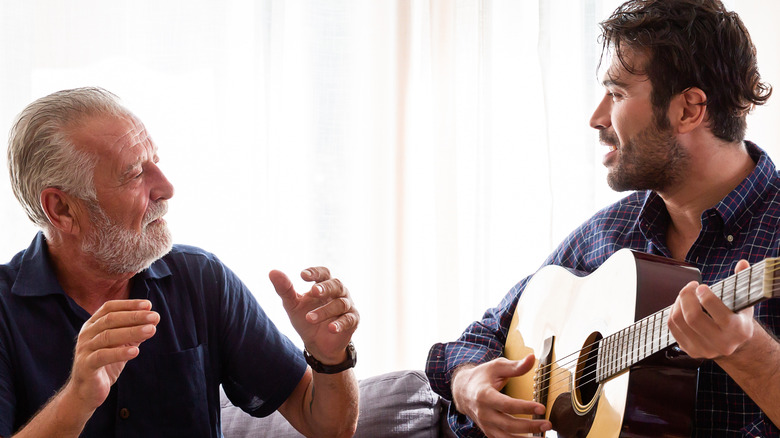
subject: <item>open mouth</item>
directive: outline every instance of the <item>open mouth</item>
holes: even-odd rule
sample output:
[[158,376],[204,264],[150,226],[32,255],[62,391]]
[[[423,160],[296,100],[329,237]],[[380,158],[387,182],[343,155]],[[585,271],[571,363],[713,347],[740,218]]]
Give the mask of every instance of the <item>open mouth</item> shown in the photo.
[[608,144],[604,143],[604,145],[608,147],[608,152],[603,156],[602,163],[606,166],[611,166],[617,159],[618,151],[618,147],[613,144]]
[[607,146],[610,152],[615,152],[618,148],[619,141],[617,137],[614,132],[609,132],[605,130],[601,130],[599,133],[599,142],[603,145]]

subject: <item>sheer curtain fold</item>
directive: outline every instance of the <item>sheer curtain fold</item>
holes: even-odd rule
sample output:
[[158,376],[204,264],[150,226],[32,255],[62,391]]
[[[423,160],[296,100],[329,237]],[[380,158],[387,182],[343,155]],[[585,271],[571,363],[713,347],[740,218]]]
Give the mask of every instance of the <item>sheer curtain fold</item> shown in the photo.
[[[0,49],[6,62],[0,63],[0,131],[8,132],[13,117],[31,100],[62,88],[97,84],[117,93],[144,122],[160,148],[162,167],[177,189],[168,217],[176,242],[198,245],[216,253],[244,280],[282,330],[299,343],[266,276],[270,269],[286,270],[301,293],[311,287],[299,280],[298,271],[310,265],[327,265],[349,288],[363,318],[355,337],[359,352],[359,377],[402,368],[422,368],[431,343],[454,339],[521,278],[532,273],[558,241],[597,209],[618,196],[606,188],[595,134],[587,121],[601,93],[595,73],[598,51],[596,23],[615,7],[615,0],[586,0],[581,2],[486,0],[344,0],[114,1],[82,0],[65,4],[49,0],[22,2],[0,1]],[[4,260],[26,247],[35,232],[11,193],[7,178],[0,178],[0,246]],[[757,44],[764,75],[770,80],[778,69],[771,49],[777,40],[759,2],[744,0],[732,4],[743,16]],[[762,112],[750,131],[776,140],[774,112]]]

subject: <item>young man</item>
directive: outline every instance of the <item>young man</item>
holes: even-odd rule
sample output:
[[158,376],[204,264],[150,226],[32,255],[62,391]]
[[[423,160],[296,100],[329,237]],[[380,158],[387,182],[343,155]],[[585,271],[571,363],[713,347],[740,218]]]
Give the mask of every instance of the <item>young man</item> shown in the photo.
[[[668,328],[681,349],[693,357],[705,359],[700,370],[694,425],[696,436],[780,436],[780,377],[776,371],[780,362],[780,345],[775,337],[780,330],[780,300],[775,298],[738,313],[731,312],[705,284],[712,284],[768,257],[779,256],[780,179],[773,163],[757,145],[744,141],[746,112],[767,100],[771,90],[760,81],[753,44],[738,15],[725,9],[719,0],[632,0],[619,7],[602,25],[605,94],[589,122],[609,149],[603,161],[609,170],[608,182],[612,189],[637,191],[599,212],[569,236],[544,262],[592,273],[620,248],[628,248],[690,263],[702,271],[703,284],[691,283],[682,289],[672,307]],[[457,341],[431,347],[426,371],[435,391],[454,402],[449,413],[450,426],[462,436],[504,437],[512,434],[547,431],[553,426],[549,421],[517,418],[509,414],[543,414],[546,406],[532,401],[515,399],[499,392],[509,378],[527,373],[534,365],[533,355],[516,362],[501,357],[513,313],[530,277],[517,284],[497,307],[488,310],[481,321],[474,322]]]
[[264,416],[278,409],[296,429],[308,436],[351,436],[357,424],[358,386],[351,369],[356,359],[350,341],[360,319],[346,288],[323,267],[303,270],[302,279],[316,283],[309,292],[299,296],[284,273],[273,271],[269,276],[306,348],[307,357],[275,328],[242,282],[213,255],[198,248],[172,244],[164,217],[173,188],[158,166],[157,148],[141,122],[104,89],[85,88],[58,92],[35,101],[21,113],[11,133],[8,156],[13,191],[31,219],[42,229],[29,247],[0,268],[0,436],[38,437],[115,436],[221,436],[219,388],[220,384],[233,402],[255,416]]

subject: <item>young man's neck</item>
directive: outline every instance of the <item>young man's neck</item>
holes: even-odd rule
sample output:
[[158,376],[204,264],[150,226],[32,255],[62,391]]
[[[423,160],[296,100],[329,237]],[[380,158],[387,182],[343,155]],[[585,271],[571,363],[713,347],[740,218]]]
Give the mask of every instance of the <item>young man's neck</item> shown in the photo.
[[691,164],[688,174],[677,184],[659,194],[664,200],[671,219],[667,232],[667,245],[675,259],[684,260],[691,247],[695,242],[701,230],[701,216],[704,211],[716,205],[744,180],[753,170],[756,164],[749,155],[744,143],[732,143],[712,144],[697,148],[689,148],[691,155]]

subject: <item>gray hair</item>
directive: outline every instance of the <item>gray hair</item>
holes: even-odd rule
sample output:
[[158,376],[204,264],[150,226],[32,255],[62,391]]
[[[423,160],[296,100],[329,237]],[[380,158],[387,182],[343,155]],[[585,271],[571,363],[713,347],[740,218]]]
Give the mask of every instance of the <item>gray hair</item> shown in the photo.
[[78,149],[68,136],[68,130],[89,117],[103,115],[120,116],[133,116],[130,112],[120,104],[117,96],[103,89],[90,87],[59,91],[41,98],[28,105],[17,117],[9,136],[8,165],[13,192],[31,221],[48,233],[51,226],[40,202],[40,195],[45,188],[53,187],[87,201],[97,201],[93,177],[97,159],[95,155]]

